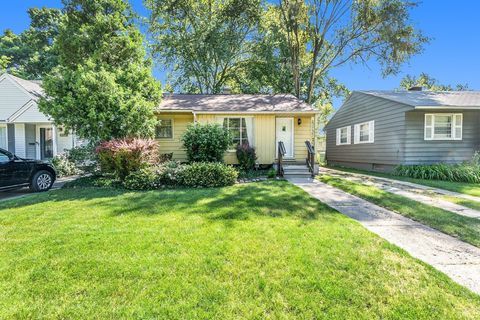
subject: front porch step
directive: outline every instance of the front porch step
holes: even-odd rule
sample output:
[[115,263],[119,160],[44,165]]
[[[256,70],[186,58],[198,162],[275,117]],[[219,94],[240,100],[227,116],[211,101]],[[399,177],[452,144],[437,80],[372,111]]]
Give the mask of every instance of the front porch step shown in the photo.
[[283,166],[284,172],[284,177],[289,178],[307,178],[311,176],[311,173],[308,168],[305,164],[302,165],[298,164],[294,165],[286,164]]

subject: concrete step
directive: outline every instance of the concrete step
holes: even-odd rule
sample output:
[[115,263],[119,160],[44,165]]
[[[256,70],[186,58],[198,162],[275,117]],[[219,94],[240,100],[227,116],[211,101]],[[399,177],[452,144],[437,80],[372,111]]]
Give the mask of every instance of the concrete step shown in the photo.
[[310,174],[310,172],[307,168],[299,169],[288,169],[284,168],[284,173],[287,174]]
[[304,163],[303,165],[297,164],[284,164],[283,167],[285,169],[304,169],[308,170],[308,168]]
[[290,174],[284,173],[283,176],[285,179],[300,178],[304,179],[307,178],[311,178],[312,176],[309,171],[309,173],[307,174]]

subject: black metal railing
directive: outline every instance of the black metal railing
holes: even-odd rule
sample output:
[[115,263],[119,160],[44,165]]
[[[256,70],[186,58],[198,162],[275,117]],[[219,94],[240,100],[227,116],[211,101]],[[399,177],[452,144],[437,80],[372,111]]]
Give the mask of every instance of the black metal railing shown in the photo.
[[306,162],[310,172],[311,172],[313,178],[314,175],[315,167],[315,153],[314,148],[310,142],[309,140],[305,141],[305,142],[307,149],[307,157]]
[[278,147],[277,166],[277,175],[281,177],[283,177],[284,176],[283,159],[286,153],[286,150],[283,142],[281,141],[279,142],[278,143]]

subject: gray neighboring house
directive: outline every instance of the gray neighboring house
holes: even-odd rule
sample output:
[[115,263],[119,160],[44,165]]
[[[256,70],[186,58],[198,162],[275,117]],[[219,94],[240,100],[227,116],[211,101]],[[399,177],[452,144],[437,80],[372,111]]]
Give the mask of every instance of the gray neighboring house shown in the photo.
[[326,158],[329,165],[333,165],[379,171],[391,171],[397,164],[409,164],[458,163],[470,160],[475,151],[479,150],[480,140],[480,91],[461,91],[441,92],[417,91],[354,91],[326,126],[327,141],[326,146]]

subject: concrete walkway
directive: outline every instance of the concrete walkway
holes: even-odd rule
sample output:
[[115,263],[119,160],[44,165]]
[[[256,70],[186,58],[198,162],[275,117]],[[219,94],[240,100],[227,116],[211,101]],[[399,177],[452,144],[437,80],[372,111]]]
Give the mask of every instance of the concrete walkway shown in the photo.
[[449,191],[423,186],[416,184],[389,179],[385,178],[381,178],[364,174],[359,174],[325,168],[322,168],[320,173],[325,173],[332,176],[367,185],[373,186],[382,190],[414,200],[435,207],[468,217],[480,219],[480,211],[469,208],[443,199],[441,198],[445,195],[472,200],[480,202],[480,198]]
[[405,250],[412,256],[421,260],[446,274],[458,283],[480,294],[480,249],[436,230],[366,201],[323,183],[312,179],[293,179],[289,180],[319,200],[340,212],[360,222],[364,227],[390,242]]

